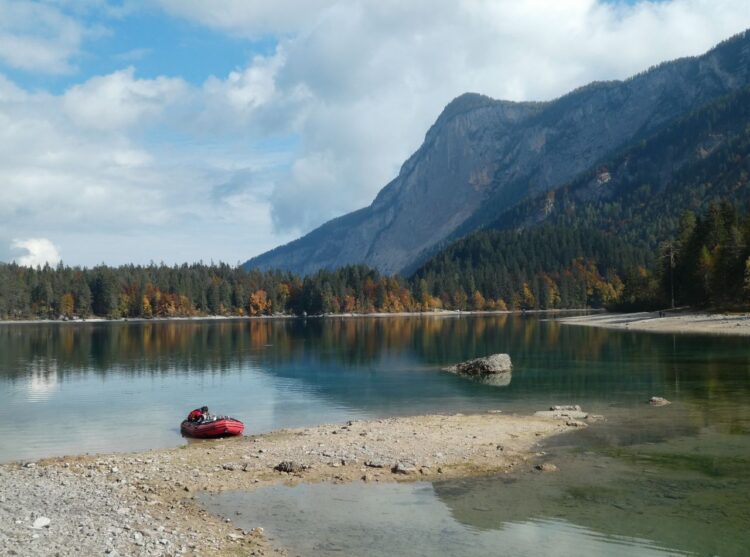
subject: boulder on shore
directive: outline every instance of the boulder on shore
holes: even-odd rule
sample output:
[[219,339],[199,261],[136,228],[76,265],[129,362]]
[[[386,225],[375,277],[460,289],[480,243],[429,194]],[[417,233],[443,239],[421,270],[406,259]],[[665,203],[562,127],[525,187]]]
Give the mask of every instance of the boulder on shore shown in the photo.
[[478,358],[463,362],[445,369],[447,371],[469,378],[476,380],[485,384],[496,386],[506,386],[510,384],[511,380],[512,364],[509,354],[494,354],[489,356]]

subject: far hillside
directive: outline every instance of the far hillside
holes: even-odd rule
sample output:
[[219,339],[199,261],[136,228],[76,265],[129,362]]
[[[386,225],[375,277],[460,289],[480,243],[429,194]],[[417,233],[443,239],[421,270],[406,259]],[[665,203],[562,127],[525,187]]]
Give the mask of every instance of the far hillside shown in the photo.
[[[696,111],[601,163],[595,168],[560,188],[528,200],[497,217],[488,228],[471,234],[444,248],[414,273],[414,280],[425,280],[431,295],[447,299],[460,289],[468,294],[476,290],[492,298],[502,298],[512,306],[552,308],[612,305],[619,303],[626,277],[658,272],[669,255],[665,251],[678,233],[681,219],[699,218],[718,202],[725,200],[736,214],[744,212],[750,202],[750,89],[745,88]],[[584,301],[569,284],[584,280],[588,293]],[[650,306],[660,305],[652,291]],[[731,299],[739,300],[741,294],[735,289]],[[589,268],[588,279],[583,277],[582,267]]]

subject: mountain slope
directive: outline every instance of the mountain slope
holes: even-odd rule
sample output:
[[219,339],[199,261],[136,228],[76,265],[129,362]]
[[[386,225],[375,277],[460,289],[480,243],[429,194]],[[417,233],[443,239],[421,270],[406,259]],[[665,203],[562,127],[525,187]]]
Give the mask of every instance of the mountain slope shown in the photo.
[[[750,203],[750,86],[691,113],[562,187],[521,202],[486,228],[472,233],[442,249],[417,270],[410,280],[434,296],[445,298],[457,291],[470,295],[477,290],[485,297],[510,301],[528,284],[533,297],[544,307],[550,307],[548,288],[553,283],[559,292],[561,308],[600,302],[580,298],[581,279],[569,274],[578,269],[577,260],[593,263],[601,276],[617,274],[623,278],[641,264],[658,269],[659,243],[676,238],[685,211],[703,214],[712,204],[727,201],[743,212]],[[741,281],[743,272],[736,270],[723,274]],[[700,250],[693,246],[689,251],[694,255]]]
[[278,268],[306,274],[321,268],[332,268],[351,263],[364,263],[387,273],[400,272],[428,258],[444,241],[461,237],[492,222],[522,200],[562,186],[614,154],[703,105],[750,84],[750,33],[746,32],[722,43],[701,57],[683,59],[663,64],[623,82],[594,83],[548,103],[510,103],[472,94],[463,95],[449,104],[432,127],[419,150],[406,161],[397,177],[382,190],[370,206],[331,221],[298,240],[252,259],[244,265],[263,269]]
[[616,236],[641,249],[653,252],[657,243],[666,239],[676,231],[680,215],[686,211],[702,212],[709,204],[722,200],[729,200],[741,207],[750,202],[750,87],[746,87],[694,111],[580,176],[561,188],[524,200],[490,224],[489,228],[523,230],[544,224],[565,227],[589,227]]

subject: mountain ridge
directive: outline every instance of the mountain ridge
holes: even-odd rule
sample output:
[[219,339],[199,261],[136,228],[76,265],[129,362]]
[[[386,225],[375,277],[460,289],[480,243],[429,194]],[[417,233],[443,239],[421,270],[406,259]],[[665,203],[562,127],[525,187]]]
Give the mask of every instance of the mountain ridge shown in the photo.
[[381,190],[369,206],[334,219],[296,240],[245,262],[245,268],[278,268],[306,275],[322,268],[332,269],[346,264],[365,263],[387,274],[412,269],[435,252],[437,247],[486,226],[524,199],[561,187],[609,156],[702,105],[750,83],[750,34],[746,31],[724,41],[703,55],[665,62],[622,81],[593,82],[551,101],[514,103],[474,93],[464,94],[449,102],[425,135],[423,144],[403,164],[398,175]]

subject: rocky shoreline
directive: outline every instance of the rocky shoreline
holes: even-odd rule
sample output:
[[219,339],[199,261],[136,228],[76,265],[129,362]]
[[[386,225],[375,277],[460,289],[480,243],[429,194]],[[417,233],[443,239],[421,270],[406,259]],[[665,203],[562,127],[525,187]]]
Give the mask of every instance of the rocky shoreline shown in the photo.
[[372,481],[381,482],[424,480],[506,472],[533,465],[534,447],[543,439],[581,425],[562,417],[504,415],[498,411],[475,415],[433,415],[365,421],[280,431],[258,436],[189,443],[183,447],[128,454],[65,457],[0,466],[0,554],[29,556],[116,555],[285,555],[284,551],[269,545],[260,527],[248,532],[204,511],[195,500],[196,492],[250,489],[279,483]]

